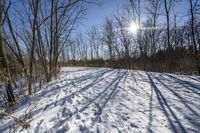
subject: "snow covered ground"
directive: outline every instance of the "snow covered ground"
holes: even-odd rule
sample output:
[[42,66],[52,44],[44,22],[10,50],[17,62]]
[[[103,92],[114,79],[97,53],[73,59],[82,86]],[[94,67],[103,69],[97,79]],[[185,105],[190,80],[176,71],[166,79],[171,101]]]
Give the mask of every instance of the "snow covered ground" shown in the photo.
[[[31,115],[27,122],[30,122],[31,127],[28,129],[23,129],[19,126],[14,132],[33,132],[40,133],[47,132],[51,133],[56,132],[60,133],[67,132],[72,133],[81,132],[88,133],[92,132],[97,133],[144,133],[148,132],[159,133],[169,133],[173,132],[186,133],[196,133],[200,132],[200,77],[190,76],[181,76],[163,73],[164,74],[139,71],[132,71],[116,69],[102,68],[63,68],[59,77],[59,78],[49,83],[45,89],[26,99],[26,101],[20,101],[24,104],[21,105],[14,111],[13,116],[23,119],[25,112],[33,108]],[[8,118],[0,121],[0,132],[9,132],[9,127],[13,124],[13,120],[7,119]]]

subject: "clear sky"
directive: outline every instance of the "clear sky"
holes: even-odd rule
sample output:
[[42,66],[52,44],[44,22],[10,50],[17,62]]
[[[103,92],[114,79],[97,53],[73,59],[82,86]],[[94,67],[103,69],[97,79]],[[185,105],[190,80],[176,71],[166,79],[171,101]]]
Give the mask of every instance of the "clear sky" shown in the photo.
[[[79,28],[82,32],[83,31],[87,30],[90,26],[96,25],[100,25],[105,22],[106,15],[107,17],[112,16],[112,12],[118,7],[122,4],[123,1],[127,1],[125,0],[100,0],[102,4],[100,5],[102,6],[94,5],[90,5],[90,6],[84,17],[83,21],[82,19],[80,26],[79,24]],[[187,16],[183,16],[186,15],[187,11],[186,11],[189,5],[188,0],[180,0],[176,5],[175,12],[179,13],[177,15],[177,19],[178,23],[182,22],[183,19],[186,19]],[[145,0],[140,0],[143,2],[148,2]],[[160,18],[162,19],[166,18],[164,16]],[[185,14],[182,14],[183,13]]]
[[[112,12],[118,7],[123,3],[121,2],[129,1],[127,0],[98,0],[101,2],[101,6],[100,6],[93,4],[89,5],[88,10],[85,15],[78,27],[79,28],[78,31],[84,31],[88,30],[89,27],[94,25],[97,26],[103,24],[105,21],[106,16],[112,16]],[[178,14],[177,19],[178,22],[181,23],[183,19],[187,19],[188,16],[185,16],[189,7],[189,3],[187,2],[190,0],[178,0],[180,1],[176,4],[176,8],[175,9]],[[145,2],[146,4],[147,0],[141,0],[141,3]],[[160,18],[164,20],[162,21],[165,22],[165,18],[164,16]],[[15,6],[21,7],[20,6],[20,5],[15,4]],[[141,9],[142,13],[143,12],[145,11]],[[172,18],[173,20],[173,15]],[[185,14],[182,14],[183,13]]]
[[123,0],[100,0],[101,4],[100,6],[96,5],[91,5],[86,13],[86,15],[85,15],[83,20],[81,21],[81,25],[79,26],[81,30],[81,31],[85,31],[86,30],[91,26],[96,25],[100,25],[104,22],[105,22],[106,15],[107,17],[112,16],[112,12],[121,4]]

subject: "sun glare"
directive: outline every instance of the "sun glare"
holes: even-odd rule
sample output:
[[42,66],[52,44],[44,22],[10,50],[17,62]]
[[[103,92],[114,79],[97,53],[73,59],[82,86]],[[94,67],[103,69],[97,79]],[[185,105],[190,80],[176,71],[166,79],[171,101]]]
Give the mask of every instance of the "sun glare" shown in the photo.
[[138,26],[136,23],[131,23],[128,29],[130,31],[128,32],[135,33],[136,33],[139,27]]

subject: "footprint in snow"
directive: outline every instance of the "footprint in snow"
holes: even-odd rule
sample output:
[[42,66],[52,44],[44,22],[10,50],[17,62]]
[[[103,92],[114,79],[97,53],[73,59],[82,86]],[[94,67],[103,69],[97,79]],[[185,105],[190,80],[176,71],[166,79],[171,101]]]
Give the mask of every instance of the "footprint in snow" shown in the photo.
[[68,109],[64,108],[62,111],[62,117],[69,117],[67,118],[72,117],[72,111]]
[[76,118],[77,119],[81,119],[81,117],[79,113],[77,113]]
[[57,101],[54,106],[60,105],[61,106],[62,106],[67,102],[64,100],[59,100],[61,101]]
[[65,117],[66,115],[66,108],[62,108],[64,109],[61,109],[62,117]]
[[66,119],[64,118],[57,120],[54,121],[54,125],[53,128],[56,128],[56,131],[58,127],[62,127],[62,124],[63,126],[66,121]]
[[65,125],[58,128],[56,128],[56,133],[63,133],[69,131],[70,128],[69,128],[68,124],[65,124]]
[[134,123],[130,123],[130,126],[133,128],[140,128]]
[[34,133],[39,133],[39,130],[40,126],[44,120],[43,119],[41,120],[38,122],[37,121],[37,125],[34,131],[36,132]]
[[43,110],[44,111],[50,109],[51,109],[55,106],[53,104],[49,104],[45,106]]
[[57,96],[56,94],[56,98],[57,100],[60,95],[59,93]]
[[72,98],[70,96],[67,100],[68,102],[72,104],[73,102]]
[[122,118],[125,122],[126,121],[131,118],[128,116],[122,116]]
[[53,116],[53,117],[49,119],[49,122],[55,121],[57,118],[57,116]]
[[79,128],[80,132],[83,133],[90,133],[89,128],[85,127],[87,126],[80,125]]

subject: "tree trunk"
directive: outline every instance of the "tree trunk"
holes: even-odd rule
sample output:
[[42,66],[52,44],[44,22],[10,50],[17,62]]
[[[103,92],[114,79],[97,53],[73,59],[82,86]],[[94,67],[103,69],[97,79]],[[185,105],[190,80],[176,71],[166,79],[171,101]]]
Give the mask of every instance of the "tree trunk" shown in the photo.
[[5,82],[7,95],[8,101],[10,106],[14,106],[15,104],[15,99],[12,88],[12,82],[9,67],[8,69],[8,64],[5,51],[4,52],[4,47],[5,47],[2,35],[2,11],[3,5],[2,0],[0,0],[0,25],[1,23],[0,28],[0,62],[2,65],[4,71],[5,69],[6,75],[6,77]]
[[197,47],[195,37],[195,33],[194,22],[194,18],[193,5],[192,0],[190,0],[190,9],[191,21],[191,25],[192,35],[192,39],[195,51],[195,54],[197,54]]
[[192,37],[192,41],[194,46],[194,55],[195,57],[197,70],[199,75],[200,75],[200,66],[198,54],[197,45],[195,38],[195,29],[194,22],[195,24],[194,20],[195,22],[194,13],[194,9],[193,5],[192,0],[190,0],[190,8],[191,22]]
[[29,70],[29,81],[28,90],[28,94],[31,95],[32,93],[32,83],[33,77],[32,79],[33,67],[34,52],[36,40],[36,31],[37,17],[39,6],[39,0],[33,0],[32,2],[33,10],[34,10],[33,12],[34,18],[32,30],[32,35],[33,33],[32,40],[31,51],[30,55]]

